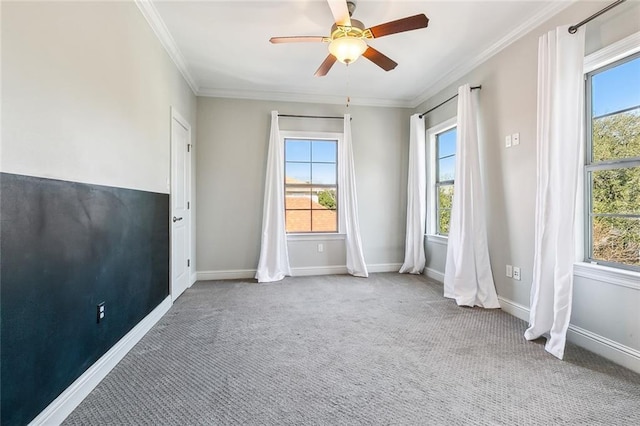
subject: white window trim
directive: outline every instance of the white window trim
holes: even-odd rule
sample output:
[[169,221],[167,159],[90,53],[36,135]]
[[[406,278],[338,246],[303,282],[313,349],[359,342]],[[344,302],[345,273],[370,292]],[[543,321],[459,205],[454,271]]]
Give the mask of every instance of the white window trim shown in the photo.
[[341,233],[291,233],[287,235],[288,241],[319,241],[340,240],[344,240],[347,234]]
[[597,51],[585,57],[584,62],[584,74],[588,73],[617,61],[640,51],[640,31],[627,37]]
[[448,237],[446,236],[440,235],[436,235],[426,234],[427,242],[446,246],[448,243]]
[[[574,264],[574,276],[586,278],[606,283],[640,290],[640,273],[635,271],[592,263],[579,261]],[[605,66],[636,53],[640,51],[640,31],[586,56],[584,60],[584,75]],[[576,258],[585,259],[584,239],[586,239],[584,222],[585,218],[584,209],[584,191],[582,187],[584,183],[581,178],[576,201],[578,207],[576,211]],[[584,175],[584,163],[580,174]]]
[[457,116],[443,122],[428,129],[426,134],[427,180],[427,216],[426,231],[427,241],[446,244],[448,237],[443,235],[436,234],[436,196],[435,192],[436,176],[436,160],[435,156],[436,146],[436,137],[437,135],[457,126]]
[[578,262],[574,264],[574,269],[573,274],[577,277],[581,277],[609,284],[621,286],[634,289],[640,291],[640,273],[630,270],[617,268],[585,262]]
[[[341,160],[339,154],[343,139],[344,133],[338,132],[325,132],[280,130],[281,149],[284,151],[284,147],[285,139],[301,139],[324,140],[337,140],[337,166]],[[345,239],[345,233],[344,226],[340,218],[340,205],[338,205],[338,232],[316,233],[287,233],[287,240],[292,241],[309,241],[322,240]],[[339,179],[339,173],[337,173],[337,186],[339,192],[342,185]]]

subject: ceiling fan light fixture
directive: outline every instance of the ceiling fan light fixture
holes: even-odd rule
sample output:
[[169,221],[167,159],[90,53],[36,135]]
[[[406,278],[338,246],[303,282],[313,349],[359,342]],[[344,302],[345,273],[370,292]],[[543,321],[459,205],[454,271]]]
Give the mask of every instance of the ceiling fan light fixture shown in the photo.
[[358,59],[367,49],[367,44],[363,39],[349,36],[337,38],[331,41],[328,48],[330,53],[334,56],[341,62],[348,65]]

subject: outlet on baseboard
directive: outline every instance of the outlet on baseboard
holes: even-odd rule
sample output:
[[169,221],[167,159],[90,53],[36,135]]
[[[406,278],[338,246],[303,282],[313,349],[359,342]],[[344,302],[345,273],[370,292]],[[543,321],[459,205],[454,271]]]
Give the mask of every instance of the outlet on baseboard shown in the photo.
[[317,246],[317,251],[321,253],[324,251],[324,245],[321,243],[320,242]]
[[506,265],[506,276],[511,278],[513,275],[513,270],[512,265]]

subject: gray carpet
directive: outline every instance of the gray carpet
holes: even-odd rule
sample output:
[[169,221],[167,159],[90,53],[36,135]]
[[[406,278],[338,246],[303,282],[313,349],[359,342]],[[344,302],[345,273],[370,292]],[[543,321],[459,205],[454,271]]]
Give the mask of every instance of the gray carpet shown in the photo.
[[526,342],[522,336],[527,324],[499,310],[458,308],[453,301],[442,298],[442,286],[423,277],[392,274],[374,274],[367,279],[338,276],[288,278],[278,283],[260,285],[241,281],[199,282],[186,292],[160,321],[66,420],[68,425],[247,425],[474,424],[483,425],[508,424],[577,424],[640,425],[640,376],[570,344],[563,362],[544,352],[542,342]]

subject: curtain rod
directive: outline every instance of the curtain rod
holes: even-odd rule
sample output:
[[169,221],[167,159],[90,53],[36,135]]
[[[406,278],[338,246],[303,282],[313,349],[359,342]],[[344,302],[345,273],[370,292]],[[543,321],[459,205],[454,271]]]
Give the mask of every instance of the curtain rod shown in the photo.
[[627,0],[618,0],[604,8],[578,23],[569,27],[567,31],[571,34],[575,34],[577,32],[578,28],[582,26],[601,15],[612,9],[617,6],[626,1]]
[[[431,112],[440,107],[446,103],[452,100],[458,96],[458,94],[455,94],[449,98],[434,107],[423,113],[419,115],[420,120],[421,119],[427,114]],[[477,85],[479,86],[475,86],[471,87],[471,90],[481,89],[482,85]]]
[[279,117],[299,118],[303,118],[324,119],[344,119],[344,117],[338,116],[323,116],[303,115],[282,114],[278,114]]

